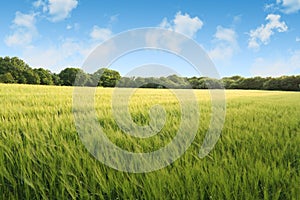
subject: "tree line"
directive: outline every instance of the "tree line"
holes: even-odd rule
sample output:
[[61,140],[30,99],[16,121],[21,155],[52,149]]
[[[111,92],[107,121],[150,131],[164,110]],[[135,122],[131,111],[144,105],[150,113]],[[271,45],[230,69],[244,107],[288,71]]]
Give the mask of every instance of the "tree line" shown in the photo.
[[239,76],[225,77],[221,79],[215,79],[207,77],[182,77],[175,75],[171,75],[167,77],[121,77],[118,71],[105,68],[102,68],[91,74],[85,72],[79,68],[66,68],[57,74],[42,68],[32,68],[22,60],[16,57],[0,57],[0,83],[38,84],[43,85],[56,85],[71,86],[75,84],[81,86],[91,86],[114,87],[126,87],[157,88],[182,88],[205,89],[221,89],[219,88],[232,89],[273,90],[296,91],[300,91],[300,75],[295,76],[267,77],[255,77],[247,78]]
[[81,86],[93,86],[114,87],[119,79],[121,78],[119,72],[105,68],[102,68],[92,74],[85,73],[82,69],[78,68],[64,68],[61,72],[57,74],[50,71],[42,68],[38,68],[34,69],[32,68],[22,60],[16,57],[3,57],[5,58],[0,57],[0,83],[10,83],[29,84],[52,85],[56,85],[69,86],[73,86],[77,77],[77,83]]

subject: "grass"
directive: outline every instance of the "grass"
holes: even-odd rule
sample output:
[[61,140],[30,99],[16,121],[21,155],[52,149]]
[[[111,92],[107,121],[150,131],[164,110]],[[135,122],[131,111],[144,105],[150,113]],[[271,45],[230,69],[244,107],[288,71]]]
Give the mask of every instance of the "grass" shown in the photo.
[[[201,116],[199,129],[195,139],[186,153],[172,164],[160,170],[147,173],[136,174],[123,172],[108,167],[95,159],[83,146],[76,131],[72,109],[72,87],[16,85],[0,85],[0,199],[139,199],[299,199],[300,184],[300,162],[300,93],[294,92],[254,91],[230,90],[226,91],[227,104],[226,119],[221,137],[213,150],[203,159],[198,158],[198,153],[209,124],[210,116],[210,103],[208,90],[194,90],[197,96]],[[167,122],[159,134],[147,139],[139,139],[123,134],[112,117],[111,110],[111,97],[113,89],[98,88],[96,96],[96,107],[99,122],[110,140],[122,148],[134,152],[148,152],[159,149],[168,143],[174,137],[180,121],[180,107],[174,95],[167,90],[140,89],[133,95],[130,101],[130,111],[133,119],[137,124],[144,125],[149,123],[149,108],[158,103],[166,108]]]

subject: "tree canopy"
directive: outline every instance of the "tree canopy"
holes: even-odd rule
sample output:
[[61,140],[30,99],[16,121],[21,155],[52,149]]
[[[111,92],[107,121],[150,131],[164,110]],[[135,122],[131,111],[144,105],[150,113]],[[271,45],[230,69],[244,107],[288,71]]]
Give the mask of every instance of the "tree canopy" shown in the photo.
[[175,75],[171,75],[167,77],[122,77],[118,71],[106,68],[101,68],[92,74],[86,73],[81,68],[70,67],[63,69],[59,74],[53,73],[48,69],[38,68],[34,69],[32,68],[22,60],[16,57],[0,57],[0,83],[38,84],[45,85],[58,85],[71,86],[75,85],[82,86],[120,87],[130,87],[134,88],[138,87],[145,88],[175,88],[212,89],[217,89],[221,88],[232,89],[243,89],[266,90],[300,91],[300,75],[295,76],[267,77],[256,77],[246,78],[239,76],[225,77],[221,79],[215,79],[207,77],[182,77]]

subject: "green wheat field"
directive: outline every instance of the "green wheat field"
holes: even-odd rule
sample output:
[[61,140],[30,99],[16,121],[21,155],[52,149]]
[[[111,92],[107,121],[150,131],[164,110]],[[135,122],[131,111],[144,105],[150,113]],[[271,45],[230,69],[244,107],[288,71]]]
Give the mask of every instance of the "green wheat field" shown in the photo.
[[[294,92],[230,90],[226,90],[226,117],[221,136],[214,148],[207,156],[202,159],[198,157],[199,150],[209,126],[211,110],[209,90],[194,90],[199,103],[200,115],[200,125],[195,139],[184,155],[170,165],[162,169],[148,173],[130,173],[118,171],[103,164],[96,159],[89,153],[81,142],[76,130],[72,108],[73,87],[51,86],[17,85],[0,84],[0,199],[275,199],[299,199],[300,181],[300,93]],[[95,97],[97,115],[99,122],[109,139],[121,148],[134,152],[148,152],[156,150],[168,144],[175,135],[180,121],[180,105],[172,92],[166,89],[138,89],[129,102],[129,109],[134,122],[141,125],[149,124],[149,109],[154,105],[159,104],[164,107],[167,115],[167,120],[163,128],[157,135],[146,139],[136,138],[122,133],[113,118],[111,111],[111,96],[114,89],[98,88]]]

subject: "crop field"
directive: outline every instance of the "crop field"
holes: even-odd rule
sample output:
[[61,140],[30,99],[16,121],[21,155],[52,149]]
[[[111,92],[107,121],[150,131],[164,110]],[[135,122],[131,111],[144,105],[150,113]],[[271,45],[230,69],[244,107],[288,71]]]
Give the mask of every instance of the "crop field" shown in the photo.
[[[132,173],[119,171],[109,167],[94,158],[83,145],[77,133],[72,108],[73,87],[6,84],[0,84],[0,199],[275,199],[300,199],[300,92],[294,92],[230,90],[226,90],[226,117],[220,138],[208,156],[200,158],[198,154],[206,132],[209,126],[211,113],[210,95],[208,90],[194,90],[199,106],[200,113],[199,126],[196,137],[186,152],[172,164],[159,170],[146,173]],[[131,97],[129,104],[129,110],[134,123],[141,125],[149,124],[149,111],[152,106],[158,104],[165,108],[166,116],[166,122],[161,130],[157,135],[147,138],[136,138],[123,133],[116,123],[111,111],[111,97],[114,89],[104,88],[97,88],[95,99],[95,106],[99,123],[110,140],[121,148],[133,152],[150,152],[159,149],[169,143],[175,135],[181,119],[180,105],[172,92],[166,89],[138,89]]]

